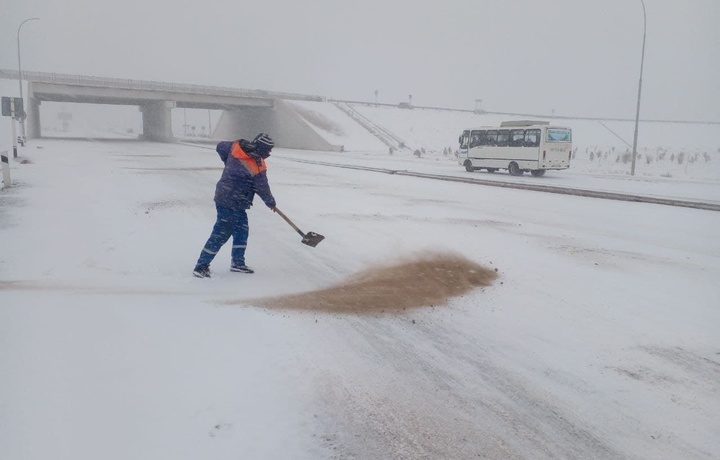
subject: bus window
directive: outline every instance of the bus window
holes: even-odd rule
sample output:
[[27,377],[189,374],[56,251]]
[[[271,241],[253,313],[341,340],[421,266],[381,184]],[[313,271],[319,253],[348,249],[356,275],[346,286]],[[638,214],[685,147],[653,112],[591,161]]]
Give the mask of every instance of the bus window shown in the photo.
[[484,131],[473,130],[470,136],[470,142],[469,147],[472,148],[481,145],[483,145]]
[[482,145],[493,146],[497,145],[497,133],[499,133],[495,130],[487,130],[485,140]]
[[572,138],[570,129],[558,128],[547,128],[547,132],[546,141],[549,142],[571,142]]
[[498,132],[497,141],[497,145],[499,146],[503,146],[505,147],[509,145],[510,134],[510,130],[499,130]]
[[525,138],[524,145],[530,147],[538,147],[540,143],[540,129],[529,129],[525,131]]
[[510,131],[510,146],[523,146],[525,134],[525,130],[521,129],[515,129]]

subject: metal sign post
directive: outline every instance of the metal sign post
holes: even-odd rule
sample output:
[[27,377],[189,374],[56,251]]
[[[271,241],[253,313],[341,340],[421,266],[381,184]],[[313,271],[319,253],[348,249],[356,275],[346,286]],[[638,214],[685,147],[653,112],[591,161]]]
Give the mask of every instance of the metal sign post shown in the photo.
[[24,116],[23,105],[22,98],[1,97],[2,115],[5,116],[10,116],[12,119],[13,156],[13,158],[17,158],[17,147],[18,141],[15,120]]
[[17,158],[17,138],[16,129],[15,108],[15,102],[14,98],[10,101],[12,116],[11,114],[12,123],[12,127],[13,149],[13,158]]
[[9,188],[12,185],[10,173],[9,160],[7,155],[7,151],[3,151],[0,155],[0,159],[2,163],[3,185],[3,189]]

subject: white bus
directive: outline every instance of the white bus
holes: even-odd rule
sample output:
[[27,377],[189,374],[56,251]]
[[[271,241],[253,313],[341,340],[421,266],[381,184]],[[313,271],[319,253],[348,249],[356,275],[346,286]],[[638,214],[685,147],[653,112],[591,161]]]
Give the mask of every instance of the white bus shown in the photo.
[[464,130],[459,139],[460,144],[458,162],[469,171],[484,169],[491,173],[506,168],[511,175],[518,176],[528,171],[534,176],[543,176],[547,170],[560,170],[569,168],[572,151],[572,132],[570,128],[551,125],[547,122],[535,121],[509,121],[501,123],[500,127],[486,127]]

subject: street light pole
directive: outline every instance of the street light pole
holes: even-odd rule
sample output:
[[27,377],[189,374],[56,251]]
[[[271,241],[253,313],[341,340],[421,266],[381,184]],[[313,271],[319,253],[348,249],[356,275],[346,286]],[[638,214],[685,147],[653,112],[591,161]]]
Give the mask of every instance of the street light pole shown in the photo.
[[644,63],[645,46],[646,36],[646,13],[644,1],[640,0],[643,10],[643,20],[644,20],[642,48],[641,59],[640,74],[638,87],[637,108],[636,113],[633,146],[631,169],[631,175],[635,175],[635,171],[637,152],[637,146],[638,132],[640,109],[642,85],[642,79]]
[[[20,98],[23,99],[23,92],[22,83],[23,77],[21,64],[20,41],[20,35],[21,27],[27,22],[35,20],[39,20],[41,18],[30,18],[23,21],[19,26],[17,30],[17,44],[18,58],[19,84]],[[26,133],[25,128],[24,118],[26,117],[20,116],[21,135],[24,140]],[[27,102],[23,101],[23,110],[26,111],[29,105]]]

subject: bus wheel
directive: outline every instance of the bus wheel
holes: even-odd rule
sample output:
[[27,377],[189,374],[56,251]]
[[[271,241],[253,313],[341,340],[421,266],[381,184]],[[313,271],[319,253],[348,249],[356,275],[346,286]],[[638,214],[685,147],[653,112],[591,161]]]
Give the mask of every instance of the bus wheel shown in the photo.
[[532,170],[531,172],[532,176],[537,177],[541,177],[545,175],[546,170]]
[[487,172],[492,173],[496,172],[499,169],[497,168],[487,168]]
[[470,160],[466,160],[464,163],[465,168],[467,172],[473,172],[474,170],[474,168],[471,161]]
[[517,163],[513,162],[511,162],[508,166],[508,170],[509,174],[515,176],[519,176],[523,174],[523,172],[519,167]]

